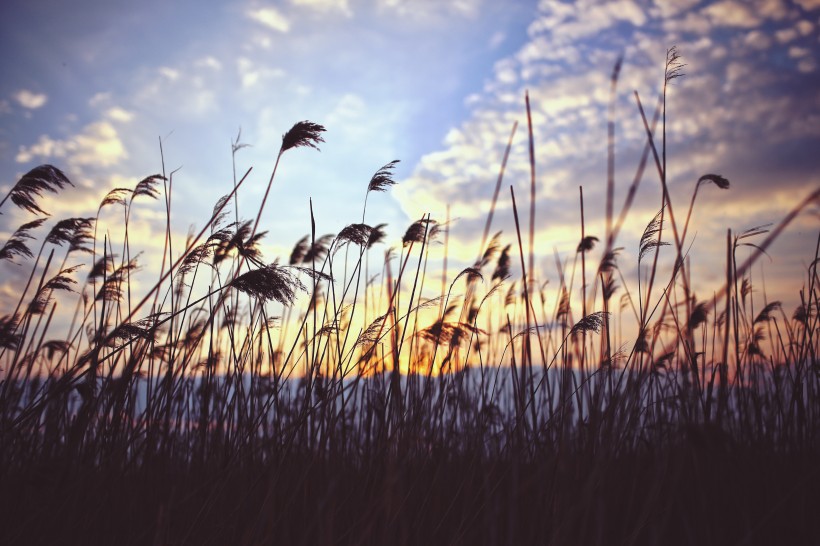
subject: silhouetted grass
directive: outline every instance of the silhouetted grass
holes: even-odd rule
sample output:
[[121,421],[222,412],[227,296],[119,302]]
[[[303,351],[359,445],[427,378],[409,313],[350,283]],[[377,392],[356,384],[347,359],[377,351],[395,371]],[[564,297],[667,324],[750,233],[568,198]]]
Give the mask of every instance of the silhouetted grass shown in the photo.
[[[0,543],[16,544],[820,544],[818,455],[820,451],[818,239],[800,296],[801,306],[791,315],[752,283],[748,269],[805,206],[819,201],[818,189],[769,232],[769,225],[726,235],[725,285],[709,299],[698,300],[690,283],[689,226],[699,189],[706,183],[728,190],[727,178],[707,173],[696,182],[681,230],[666,186],[665,85],[681,75],[678,52],[669,50],[658,109],[650,122],[636,93],[648,140],[620,213],[614,203],[614,100],[620,61],[613,72],[609,111],[606,231],[602,238],[586,233],[582,188],[580,237],[570,272],[559,261],[557,297],[550,301],[534,267],[535,161],[532,125],[528,114],[531,177],[529,245],[525,253],[513,188],[514,242],[489,234],[514,133],[512,129],[475,263],[431,291],[427,271],[432,240],[447,234],[448,224],[425,216],[410,224],[398,248],[372,257],[385,237],[384,224],[366,224],[368,193],[390,190],[396,160],[383,165],[365,186],[362,216],[335,235],[317,235],[311,210],[311,232],[296,244],[286,264],[265,261],[259,224],[280,160],[294,148],[317,148],[325,128],[304,120],[286,133],[255,220],[242,220],[235,199],[251,170],[216,205],[201,230],[180,244],[171,234],[171,172],[149,176],[132,188],[116,188],[103,197],[96,218],[71,218],[55,222],[36,253],[30,247],[46,220],[24,222],[0,250],[0,259],[22,262],[28,276],[17,301],[0,315]],[[632,287],[620,268],[618,238],[652,153],[663,197],[639,241],[621,242],[638,250],[638,284]],[[140,264],[128,228],[136,198],[164,201],[167,222],[161,263]],[[46,214],[36,199],[72,184],[58,168],[45,164],[27,173],[4,199],[33,214]],[[112,207],[124,214],[122,242],[96,232],[100,215]],[[738,264],[737,249],[749,243],[756,251]],[[605,245],[596,267],[588,257],[600,241]],[[664,267],[659,249],[669,245],[674,259]],[[509,277],[517,260],[522,277]]]

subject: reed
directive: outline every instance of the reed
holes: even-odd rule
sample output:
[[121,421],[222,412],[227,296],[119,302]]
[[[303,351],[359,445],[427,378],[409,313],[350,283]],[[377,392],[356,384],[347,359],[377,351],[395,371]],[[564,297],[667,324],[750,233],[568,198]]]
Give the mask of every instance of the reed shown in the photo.
[[[820,201],[820,190],[811,193],[777,224],[726,235],[725,283],[708,299],[698,300],[691,282],[690,224],[701,186],[731,187],[727,179],[711,172],[697,180],[680,230],[666,183],[666,86],[682,74],[679,54],[673,48],[667,55],[661,96],[651,121],[635,95],[647,138],[621,210],[615,211],[614,107],[620,60],[613,71],[607,123],[606,231],[596,254],[580,187],[580,243],[570,250],[572,266],[555,255],[559,284],[552,300],[535,266],[535,145],[527,95],[530,174],[529,246],[525,249],[513,186],[509,194],[517,233],[489,235],[517,123],[509,136],[475,262],[448,279],[449,219],[419,218],[408,227],[398,247],[371,256],[385,240],[385,224],[366,224],[369,193],[390,190],[397,161],[387,162],[365,183],[363,212],[337,234],[318,235],[311,206],[311,233],[297,242],[286,262],[272,261],[260,251],[262,215],[284,154],[315,152],[326,128],[304,120],[285,133],[262,202],[244,221],[237,198],[251,171],[237,178],[200,229],[180,245],[172,228],[173,173],[157,174],[104,195],[95,217],[47,221],[40,197],[71,188],[71,181],[56,166],[42,165],[25,174],[0,203],[37,216],[12,232],[0,250],[0,259],[29,267],[16,302],[0,314],[0,542],[7,544],[69,542],[155,544],[416,544],[720,544],[817,543],[820,529],[811,511],[818,506],[820,428],[818,237],[799,297],[801,304],[791,315],[751,280],[751,266],[806,207]],[[129,231],[133,208],[157,201],[165,208],[165,242],[160,264],[141,264]],[[662,198],[639,241],[623,240],[622,230],[652,153]],[[638,251],[637,283],[623,275],[619,242]],[[101,225],[109,208],[122,211],[123,239],[115,242]],[[440,288],[428,277],[428,263],[439,260],[444,270]],[[746,244],[755,252],[738,264],[738,249]],[[370,264],[383,256],[381,272],[371,277]],[[443,233],[443,252],[430,250]],[[520,272],[512,266],[516,245]]]

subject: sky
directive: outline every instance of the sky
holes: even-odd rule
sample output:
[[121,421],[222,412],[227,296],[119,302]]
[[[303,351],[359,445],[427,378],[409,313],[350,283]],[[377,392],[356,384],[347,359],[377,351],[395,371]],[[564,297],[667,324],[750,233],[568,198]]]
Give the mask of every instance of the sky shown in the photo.
[[[173,228],[182,241],[190,225],[203,226],[216,200],[234,187],[231,146],[239,134],[245,146],[234,157],[239,175],[254,167],[237,198],[241,217],[254,218],[284,134],[296,121],[309,120],[327,127],[320,150],[292,149],[282,159],[260,229],[267,230],[266,258],[286,260],[293,244],[310,230],[310,200],[319,233],[333,233],[360,219],[368,180],[383,165],[398,158],[394,189],[368,198],[367,223],[387,222],[395,245],[408,225],[426,213],[444,222],[449,205],[451,266],[462,267],[475,259],[507,139],[514,122],[519,122],[492,230],[503,230],[502,245],[516,241],[508,186],[514,186],[523,225],[528,225],[529,169],[525,91],[531,102],[537,176],[536,221],[537,277],[557,283],[554,254],[570,260],[580,239],[579,185],[584,189],[586,234],[603,237],[606,178],[606,130],[610,75],[618,58],[624,56],[616,100],[615,211],[620,211],[645,141],[634,91],[651,113],[660,92],[667,49],[676,45],[686,74],[670,84],[667,103],[667,178],[677,217],[684,215],[699,175],[718,173],[732,182],[728,191],[706,186],[699,193],[691,230],[692,274],[706,299],[724,278],[726,234],[778,221],[820,185],[820,0],[659,0],[575,1],[302,0],[209,2],[9,0],[0,7],[0,187],[2,195],[30,168],[48,162],[62,169],[77,186],[43,202],[51,217],[93,216],[102,197],[114,187],[132,187],[148,174],[173,171]],[[820,230],[816,205],[789,226],[752,274],[765,280],[767,297],[795,306]],[[660,180],[651,163],[617,245],[624,248],[619,262],[627,273],[635,276],[639,236],[660,207]],[[133,211],[134,234],[149,261],[162,249],[163,204],[145,201]],[[5,206],[0,217],[0,235],[8,235],[31,215]],[[28,275],[24,267],[4,265],[1,298],[13,302],[13,278]],[[113,213],[101,219],[101,229],[115,231],[120,217]]]

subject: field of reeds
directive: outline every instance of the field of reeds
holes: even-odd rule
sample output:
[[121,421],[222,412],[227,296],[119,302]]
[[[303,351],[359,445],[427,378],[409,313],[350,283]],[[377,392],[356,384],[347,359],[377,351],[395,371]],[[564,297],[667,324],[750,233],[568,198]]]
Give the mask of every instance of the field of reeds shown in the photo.
[[[428,267],[448,273],[448,223],[426,216],[412,223],[395,249],[386,249],[384,224],[369,223],[368,194],[391,189],[395,162],[389,162],[362,185],[363,207],[337,235],[307,234],[284,260],[270,261],[260,249],[266,235],[260,228],[279,163],[297,148],[318,148],[326,128],[310,121],[298,122],[284,136],[262,203],[249,220],[240,216],[235,197],[251,173],[237,176],[202,227],[183,242],[172,237],[172,173],[157,174],[103,196],[96,217],[49,220],[40,199],[46,194],[70,191],[72,183],[59,168],[44,164],[26,173],[0,202],[0,212],[17,206],[35,217],[8,236],[0,255],[26,272],[13,305],[0,311],[0,544],[820,544],[820,373],[818,239],[806,247],[806,277],[794,281],[801,305],[788,310],[751,282],[750,268],[804,208],[820,200],[816,190],[776,225],[726,232],[725,256],[707,258],[725,269],[725,282],[708,299],[698,299],[691,278],[692,211],[711,188],[729,189],[729,179],[708,172],[694,182],[689,203],[672,203],[666,184],[666,88],[681,72],[675,49],[668,51],[659,106],[647,114],[637,92],[634,101],[647,133],[644,150],[623,204],[614,203],[614,119],[610,110],[604,234],[582,233],[572,260],[558,269],[558,297],[550,298],[534,266],[536,215],[522,212],[535,198],[535,157],[527,97],[532,194],[507,196],[504,173],[515,126],[503,160],[475,264],[448,279],[428,274]],[[158,263],[139,263],[139,245],[128,236],[132,208],[165,205],[165,248]],[[639,242],[618,238],[641,185],[660,184],[662,197]],[[512,201],[516,233],[490,235],[497,200]],[[638,248],[639,275],[633,284],[619,266],[623,247]],[[110,213],[122,219],[122,240],[112,240],[97,222]],[[430,252],[433,240],[443,241],[443,255]],[[754,249],[745,261],[738,258],[740,247]],[[610,79],[614,105],[618,65]]]

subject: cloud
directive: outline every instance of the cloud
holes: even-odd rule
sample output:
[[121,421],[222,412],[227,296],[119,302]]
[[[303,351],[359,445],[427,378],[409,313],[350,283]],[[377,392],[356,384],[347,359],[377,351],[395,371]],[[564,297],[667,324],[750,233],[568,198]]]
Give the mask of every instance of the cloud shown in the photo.
[[[503,229],[505,238],[515,237],[509,188],[514,187],[522,227],[528,223],[529,161],[524,91],[530,90],[536,162],[536,230],[542,253],[574,247],[578,237],[578,186],[584,186],[587,233],[602,236],[606,172],[606,127],[610,69],[619,51],[626,52],[616,105],[616,214],[630,183],[646,137],[631,90],[638,90],[649,116],[661,84],[666,40],[675,40],[686,64],[686,76],[669,86],[667,105],[668,180],[677,217],[684,213],[698,176],[708,172],[724,173],[733,183],[731,191],[698,194],[695,250],[701,261],[693,273],[706,279],[715,263],[704,257],[720,254],[720,236],[729,227],[738,232],[756,223],[777,222],[816,185],[818,161],[810,149],[820,143],[820,98],[817,94],[816,55],[805,37],[814,31],[814,25],[800,20],[800,11],[786,3],[767,0],[750,7],[739,2],[721,1],[698,11],[695,0],[685,5],[660,1],[647,12],[635,3],[568,3],[546,0],[539,4],[540,15],[528,28],[528,41],[516,52],[496,62],[482,92],[470,94],[465,101],[470,117],[450,130],[439,146],[424,155],[408,178],[395,188],[394,195],[412,219],[428,211],[441,220],[448,205],[452,217],[451,248],[469,248],[463,259],[475,254],[491,200],[506,140],[513,122],[520,121],[495,213],[493,230]],[[659,203],[657,174],[651,156],[638,197],[617,244],[634,246]],[[792,21],[793,45],[784,52],[782,36],[763,26],[764,19]],[[794,298],[785,284],[771,283],[772,298]],[[776,263],[773,281],[802,273]],[[772,189],[771,178],[779,180],[776,191]]]
[[757,0],[751,4],[753,8],[762,18],[778,21],[793,17],[792,6],[784,0]]
[[804,10],[809,11],[820,9],[820,0],[795,0],[797,4],[801,6]]
[[353,14],[348,1],[348,0],[290,0],[294,5],[307,8],[322,13],[339,13],[350,18]]
[[361,97],[354,94],[346,94],[339,100],[334,109],[328,116],[328,124],[341,126],[345,123],[351,123],[355,121],[359,121],[366,115],[366,106],[365,102]]
[[798,71],[802,73],[814,73],[817,69],[817,63],[814,59],[808,58],[803,58],[798,61],[797,66]]
[[787,29],[782,29],[775,32],[775,37],[779,43],[784,44],[792,41],[799,35],[798,31],[794,28],[785,28]]
[[634,26],[642,26],[647,20],[647,15],[643,8],[632,0],[620,0],[608,2],[598,2],[591,0],[586,0],[571,4],[565,3],[558,0],[546,0],[539,3],[540,16],[528,27],[528,32],[532,37],[549,32],[554,45],[563,45],[585,37],[591,36],[598,32],[612,27],[620,23],[628,23]]
[[158,68],[158,72],[164,77],[171,81],[175,81],[179,79],[180,75],[180,71],[176,69],[165,66]]
[[13,97],[23,108],[32,110],[37,109],[45,105],[48,99],[47,95],[43,93],[37,93],[24,89],[17,92]]
[[672,17],[677,15],[690,9],[698,4],[700,0],[654,0],[655,5],[659,8],[663,17]]
[[777,41],[781,44],[785,44],[793,41],[801,36],[805,37],[810,35],[814,29],[814,24],[806,20],[798,20],[794,26],[777,30],[774,34]]
[[222,63],[218,59],[213,56],[207,56],[197,60],[194,64],[198,67],[205,67],[215,71],[220,71],[222,68]]
[[[168,105],[173,104],[170,115],[166,115],[161,123],[163,132],[172,128],[168,126],[172,119],[193,121],[217,112],[220,107],[217,93],[225,79],[220,76],[220,71],[213,68],[212,63],[204,63],[193,61],[172,65],[162,66],[158,68],[149,68],[136,74],[127,93],[123,93],[116,106],[126,109],[140,117],[144,116],[151,117],[158,112],[168,112]],[[111,95],[96,104],[114,105]]]
[[772,41],[768,34],[761,32],[763,31],[756,30],[747,34],[744,40],[746,44],[747,44],[756,49],[763,50],[768,49],[771,45]]
[[266,7],[248,11],[246,15],[253,20],[271,29],[279,32],[286,33],[290,30],[290,21],[276,9],[271,7]]
[[747,4],[732,0],[725,0],[707,6],[703,11],[711,20],[714,24],[723,26],[752,28],[760,24],[760,19]]
[[796,28],[800,35],[807,36],[813,32],[814,28],[814,24],[809,21],[805,20],[801,20],[796,23]]
[[122,108],[118,107],[112,107],[106,111],[106,117],[113,121],[124,123],[128,123],[134,118],[134,114]]
[[107,121],[99,121],[87,125],[77,134],[65,139],[53,139],[47,135],[42,135],[33,145],[20,147],[15,159],[17,163],[28,163],[34,160],[62,159],[71,167],[93,166],[98,167],[107,167],[115,165],[129,157],[115,127]]
[[439,0],[376,0],[377,7],[384,11],[389,11],[410,19],[419,20],[445,20],[449,17],[463,17],[472,18],[477,16],[483,2],[482,0],[454,0],[443,2]]
[[619,20],[626,21],[637,27],[643,25],[647,19],[643,9],[636,2],[629,0],[619,0],[619,1],[608,3],[607,6],[611,10],[613,17]]
[[242,88],[245,89],[252,88],[258,85],[268,83],[272,80],[282,78],[286,76],[286,72],[279,68],[273,68],[257,63],[246,57],[240,57],[236,62]]
[[792,46],[788,48],[788,56],[797,61],[796,65],[799,72],[808,74],[814,72],[817,68],[817,61],[813,54],[813,50],[807,47]]
[[112,96],[110,92],[98,92],[91,97],[88,102],[89,106],[93,107],[97,107],[103,104],[110,103]]
[[802,58],[807,56],[812,52],[808,48],[802,47],[793,46],[788,49],[788,53],[789,57],[794,58]]
[[498,82],[504,85],[515,84],[518,80],[518,75],[516,69],[516,63],[511,59],[504,59],[496,63],[495,68],[495,75]]
[[664,29],[668,32],[687,32],[702,35],[708,34],[712,28],[712,24],[709,18],[702,13],[694,12],[689,12],[683,17],[665,18],[662,23]]

